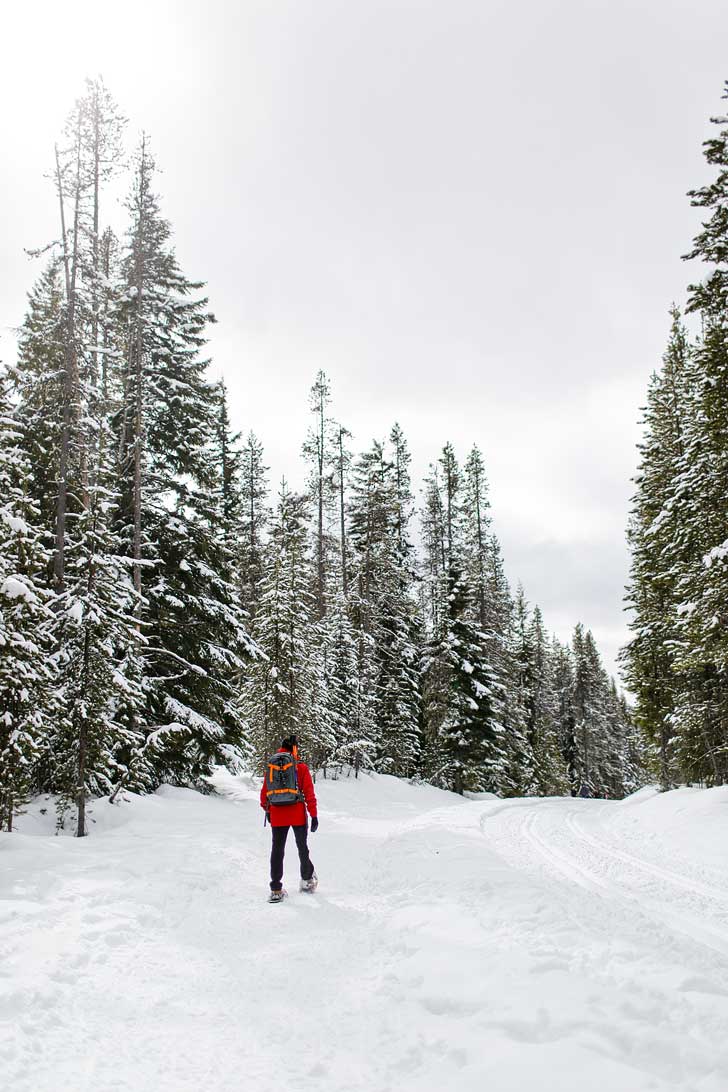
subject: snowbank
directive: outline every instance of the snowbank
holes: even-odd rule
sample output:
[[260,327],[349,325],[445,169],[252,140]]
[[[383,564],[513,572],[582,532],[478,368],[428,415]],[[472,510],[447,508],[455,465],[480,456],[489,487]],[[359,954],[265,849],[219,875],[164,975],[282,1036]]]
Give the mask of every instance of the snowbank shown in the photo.
[[724,871],[728,863],[728,785],[709,789],[682,787],[662,794],[653,788],[644,789],[621,802],[610,818],[610,827],[615,833],[632,841],[661,844],[663,851],[690,858],[693,862]]

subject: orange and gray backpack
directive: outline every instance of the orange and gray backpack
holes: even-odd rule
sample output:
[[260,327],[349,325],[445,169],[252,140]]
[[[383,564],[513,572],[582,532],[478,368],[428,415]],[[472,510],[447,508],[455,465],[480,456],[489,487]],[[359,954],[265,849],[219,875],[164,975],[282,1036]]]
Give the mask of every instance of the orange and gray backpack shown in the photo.
[[304,801],[304,797],[299,788],[298,782],[296,757],[288,752],[279,752],[272,756],[267,763],[266,784],[266,790],[268,806],[289,805]]

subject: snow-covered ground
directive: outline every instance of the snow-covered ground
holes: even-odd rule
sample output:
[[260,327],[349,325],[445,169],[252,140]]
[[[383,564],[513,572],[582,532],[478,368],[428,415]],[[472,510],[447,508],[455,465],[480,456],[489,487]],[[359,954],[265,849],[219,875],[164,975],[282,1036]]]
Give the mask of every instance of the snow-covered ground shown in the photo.
[[99,802],[90,838],[53,837],[51,816],[32,810],[15,834],[0,836],[0,1085],[15,1092],[181,1092],[192,1090],[278,1092],[282,1087],[320,1092],[484,1092],[725,1092],[728,1087],[728,789],[682,790],[661,796],[647,789],[623,803],[577,800],[471,800],[382,777],[318,782],[322,827],[310,840],[321,885],[316,896],[297,894],[295,846],[289,844],[286,880],[292,896],[278,907],[265,903],[269,838],[251,781],[219,774],[217,798],[172,788],[114,807]]

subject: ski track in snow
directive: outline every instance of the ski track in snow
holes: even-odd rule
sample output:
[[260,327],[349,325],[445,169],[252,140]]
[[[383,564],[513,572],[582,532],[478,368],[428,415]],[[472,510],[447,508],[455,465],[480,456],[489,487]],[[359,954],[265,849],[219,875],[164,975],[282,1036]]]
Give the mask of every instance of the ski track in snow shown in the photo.
[[173,788],[114,807],[95,804],[96,827],[86,840],[52,836],[37,808],[21,821],[21,833],[0,836],[0,1075],[13,1092],[184,1092],[195,1090],[274,1092],[287,1084],[304,1092],[482,1092],[727,1092],[728,1080],[728,789],[640,795],[621,803],[584,800],[470,800],[384,777],[317,783],[322,827],[309,841],[321,882],[317,895],[299,894],[293,839],[286,854],[288,898],[280,907],[265,903],[269,842],[251,781],[219,773],[216,798]]

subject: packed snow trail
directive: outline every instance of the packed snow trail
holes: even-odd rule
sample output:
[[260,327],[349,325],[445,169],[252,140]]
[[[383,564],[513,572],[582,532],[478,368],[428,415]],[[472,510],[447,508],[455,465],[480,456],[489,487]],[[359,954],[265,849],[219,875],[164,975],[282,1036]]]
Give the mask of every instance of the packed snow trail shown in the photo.
[[322,827],[309,841],[321,883],[317,895],[299,894],[295,845],[287,846],[286,881],[291,897],[278,907],[265,902],[270,832],[263,829],[256,788],[248,779],[219,774],[216,798],[171,788],[117,806],[95,805],[96,824],[87,840],[52,836],[52,817],[35,810],[21,821],[20,833],[0,836],[0,1071],[12,1092],[243,1092],[276,1092],[284,1086],[319,1092],[532,1092],[726,1092],[728,1076],[728,789],[682,790],[660,796],[647,790],[622,803],[581,800],[469,800],[382,776],[317,782]]

